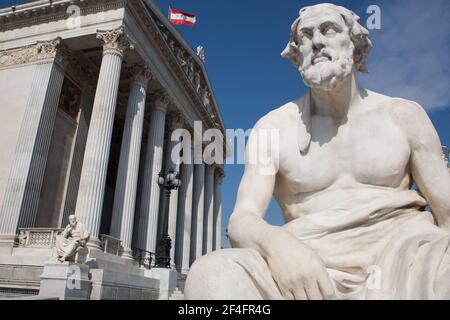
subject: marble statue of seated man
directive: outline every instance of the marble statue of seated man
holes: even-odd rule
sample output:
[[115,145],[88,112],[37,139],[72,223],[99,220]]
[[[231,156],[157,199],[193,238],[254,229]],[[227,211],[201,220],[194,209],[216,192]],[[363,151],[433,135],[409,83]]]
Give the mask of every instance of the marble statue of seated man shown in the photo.
[[[229,222],[228,233],[232,248],[214,252],[199,259],[192,266],[185,285],[185,299],[450,299],[450,174],[442,160],[440,140],[425,111],[415,102],[386,96],[361,88],[355,75],[357,71],[366,72],[365,61],[372,47],[368,31],[359,24],[359,17],[345,8],[329,4],[320,4],[302,9],[292,27],[290,41],[281,56],[289,59],[300,72],[305,83],[309,88],[305,95],[269,113],[257,122],[247,144],[247,162],[238,193],[235,208]],[[263,218],[273,195],[278,202],[286,223],[281,227],[270,225]],[[278,140],[262,139],[264,131],[278,132]],[[267,154],[265,161],[258,160],[262,154]],[[257,161],[248,161],[256,153]],[[431,213],[424,209],[429,204]]]
[[75,215],[69,215],[69,223],[64,230],[60,236],[58,236],[56,240],[55,257],[59,262],[74,261],[76,254],[83,250],[86,251],[86,245],[89,239],[90,235],[86,228],[82,223],[78,221]]

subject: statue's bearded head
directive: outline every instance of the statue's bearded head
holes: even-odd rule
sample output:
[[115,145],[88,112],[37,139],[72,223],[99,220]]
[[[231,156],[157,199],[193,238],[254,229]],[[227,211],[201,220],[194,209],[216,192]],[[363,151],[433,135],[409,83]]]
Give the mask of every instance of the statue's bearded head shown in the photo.
[[75,215],[70,215],[69,218],[69,224],[74,227],[77,223],[77,219]]
[[365,61],[372,47],[368,30],[359,24],[359,18],[355,13],[340,6],[326,3],[304,8],[299,11],[299,16],[294,22],[291,28],[291,34],[289,43],[281,55],[290,60],[300,72],[305,83],[309,87],[329,91],[335,89],[341,81],[355,71],[366,72]]

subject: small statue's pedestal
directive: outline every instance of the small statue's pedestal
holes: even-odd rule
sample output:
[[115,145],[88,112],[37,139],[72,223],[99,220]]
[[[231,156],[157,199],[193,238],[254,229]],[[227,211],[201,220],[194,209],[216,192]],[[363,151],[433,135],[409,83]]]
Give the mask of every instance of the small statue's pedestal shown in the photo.
[[2,254],[11,255],[13,250],[15,240],[15,236],[10,236],[0,235],[0,254]]
[[167,268],[153,268],[150,270],[146,270],[145,275],[154,278],[159,279],[160,283],[159,300],[168,300],[170,296],[175,290],[177,286],[178,274],[175,270]]
[[58,298],[62,300],[75,299],[89,299],[91,288],[91,281],[89,278],[89,266],[84,264],[69,262],[62,263],[50,261],[45,264],[41,277],[39,296],[47,298]]

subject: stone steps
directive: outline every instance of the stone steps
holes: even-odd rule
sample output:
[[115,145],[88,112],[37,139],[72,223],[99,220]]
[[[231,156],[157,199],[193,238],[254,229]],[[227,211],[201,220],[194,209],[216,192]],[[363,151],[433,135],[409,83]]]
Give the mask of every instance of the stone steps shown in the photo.
[[171,295],[170,294],[169,300],[184,300],[184,293],[177,287]]

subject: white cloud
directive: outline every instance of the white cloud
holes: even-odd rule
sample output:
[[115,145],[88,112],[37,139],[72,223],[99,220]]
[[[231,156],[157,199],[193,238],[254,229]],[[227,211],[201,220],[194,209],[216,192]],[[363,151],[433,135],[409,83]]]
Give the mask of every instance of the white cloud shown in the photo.
[[382,25],[380,30],[371,30],[371,37],[374,47],[368,61],[369,75],[361,76],[362,83],[368,88],[392,96],[401,97],[416,101],[427,109],[442,107],[450,107],[450,1],[446,0],[418,1],[399,0],[380,5]]

